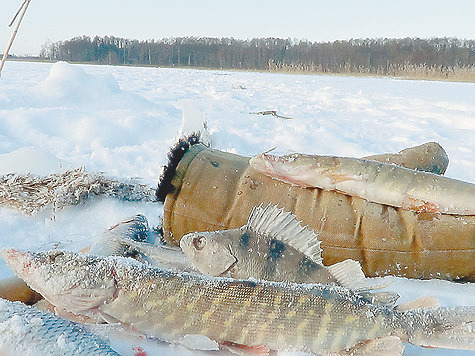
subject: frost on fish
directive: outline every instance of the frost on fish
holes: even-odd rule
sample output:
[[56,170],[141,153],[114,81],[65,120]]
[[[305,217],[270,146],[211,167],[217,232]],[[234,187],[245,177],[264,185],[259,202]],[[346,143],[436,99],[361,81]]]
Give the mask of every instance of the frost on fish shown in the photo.
[[0,298],[0,353],[5,356],[12,355],[34,356],[41,355],[119,355],[107,343],[96,336],[79,325],[60,318],[48,312],[39,310],[33,307],[27,306],[19,302],[11,302]]
[[285,182],[299,185],[304,187],[338,191],[344,194],[360,197],[369,201],[415,211],[420,212],[465,215],[475,215],[475,184],[461,181],[434,174],[409,169],[396,165],[361,159],[347,157],[325,156],[294,154],[280,157],[267,154],[260,154],[250,159],[250,165],[261,173]]
[[106,257],[114,255],[128,257],[133,257],[150,263],[158,267],[165,268],[175,268],[186,271],[196,271],[192,263],[188,260],[179,247],[159,244],[156,237],[151,233],[146,217],[140,214],[123,220],[106,230],[93,242],[89,251],[90,255]]
[[301,283],[334,283],[357,291],[374,301],[378,300],[385,304],[394,304],[399,295],[390,292],[370,293],[370,288],[359,262],[352,260],[346,260],[330,266],[324,266],[322,260],[320,242],[317,234],[306,226],[302,226],[294,215],[275,205],[269,205],[265,207],[261,206],[254,207],[249,217],[247,224],[240,228],[213,232],[201,232],[191,233],[183,236],[180,242],[180,246],[184,252],[202,273],[214,276],[222,276],[227,274],[235,278],[245,279],[252,278],[275,281],[283,281]]
[[[170,341],[182,339],[187,335],[203,335],[220,343],[229,343],[255,347],[264,345],[273,350],[286,350],[310,352],[339,352],[356,355],[365,346],[394,350],[395,341],[399,347],[398,355],[402,353],[402,342],[410,342],[417,345],[475,350],[475,335],[472,328],[475,321],[475,307],[461,307],[400,311],[395,308],[383,307],[370,303],[347,288],[317,284],[312,285],[230,279],[155,269],[131,259],[119,257],[98,258],[67,252],[22,252],[10,249],[2,251],[2,255],[11,268],[30,285],[41,286],[45,297],[63,304],[59,307],[68,307],[67,298],[56,298],[57,293],[75,298],[80,295],[84,306],[83,313],[95,313],[130,326],[148,335]],[[109,286],[115,286],[114,291],[106,298],[97,290]]]
[[126,256],[133,253],[126,243],[126,241],[133,240],[131,241],[151,242],[151,232],[146,217],[140,214],[126,218],[102,232],[102,234],[93,242],[89,251],[90,255],[103,256],[115,255],[122,256]]

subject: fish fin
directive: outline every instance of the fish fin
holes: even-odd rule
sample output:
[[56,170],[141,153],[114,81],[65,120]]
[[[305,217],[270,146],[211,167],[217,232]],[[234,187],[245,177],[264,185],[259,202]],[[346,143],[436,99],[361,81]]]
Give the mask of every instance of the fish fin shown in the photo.
[[87,313],[93,310],[98,306],[114,297],[117,290],[116,285],[106,288],[96,288],[92,289],[84,288],[84,289],[68,291],[61,294],[49,294],[41,293],[47,301],[54,305],[65,309],[73,313],[78,313],[82,314]]
[[435,308],[439,306],[439,301],[437,297],[431,296],[426,296],[428,297],[424,297],[413,300],[396,306],[397,311],[405,311],[423,308]]
[[358,292],[358,294],[359,294],[372,303],[381,305],[382,306],[393,306],[399,298],[399,294],[392,292]]
[[108,324],[122,324],[121,321],[114,317],[108,314],[101,311],[99,311],[99,314],[103,321],[107,323]]
[[77,314],[70,312],[65,309],[57,307],[51,305],[51,309],[48,309],[46,304],[43,304],[44,307],[43,310],[48,310],[60,317],[77,323],[86,323],[103,324],[104,322],[102,317],[96,313],[89,315]]
[[434,214],[436,213],[440,213],[440,209],[439,205],[433,202],[422,200],[422,199],[411,196],[405,196],[403,201],[402,204],[402,208],[405,209],[414,211],[420,213],[430,213]]
[[364,274],[362,270],[361,264],[357,261],[350,259],[348,259],[326,267],[341,286],[351,289],[356,290],[368,291],[371,289],[367,282],[366,276]]
[[92,256],[106,257],[115,255],[120,256],[125,256],[125,247],[123,243],[118,239],[111,236],[109,231],[107,230],[96,239],[94,241],[90,247],[88,254]]
[[404,350],[404,346],[400,338],[396,336],[388,336],[369,340],[362,342],[352,348],[348,353],[349,355],[354,356],[398,356],[402,355]]
[[134,216],[126,218],[102,232],[102,233],[93,243],[90,248],[89,253],[90,255],[101,256],[112,256],[110,255],[126,256],[128,251],[127,245],[128,247],[127,241],[148,241],[150,236],[150,231],[147,220],[141,213]]
[[269,239],[273,239],[281,241],[301,252],[314,262],[321,265],[323,264],[321,253],[320,241],[317,234],[306,226],[302,226],[300,222],[295,215],[290,212],[284,211],[284,209],[270,204],[263,208],[262,204],[253,208],[249,217],[246,228],[262,236],[268,236]]
[[462,307],[444,307],[432,309],[420,309],[405,312],[405,318],[415,318],[416,326],[408,336],[408,341],[412,344],[424,347],[433,348],[437,347],[450,349],[475,350],[475,306]]
[[204,335],[200,334],[185,334],[178,342],[182,345],[192,350],[215,351],[219,351],[219,343],[212,339]]
[[270,355],[271,351],[271,350],[268,346],[264,345],[249,346],[235,343],[233,342],[224,341],[219,344],[228,350],[232,353],[239,355],[248,355],[252,354],[257,355]]
[[356,180],[354,176],[345,174],[331,174],[330,176],[332,180],[333,183],[335,184],[350,180]]

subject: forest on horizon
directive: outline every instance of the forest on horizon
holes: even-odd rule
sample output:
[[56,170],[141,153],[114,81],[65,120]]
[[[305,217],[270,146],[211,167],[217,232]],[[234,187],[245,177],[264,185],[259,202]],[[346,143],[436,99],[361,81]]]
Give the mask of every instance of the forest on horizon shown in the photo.
[[43,45],[40,55],[42,59],[115,65],[143,65],[169,67],[185,67],[219,69],[233,69],[298,72],[384,75],[385,76],[413,76],[419,78],[475,81],[475,40],[462,40],[455,38],[442,38],[424,39],[414,38],[392,39],[357,39],[329,42],[318,42],[273,38],[258,38],[250,40],[241,40],[230,38],[185,37],[143,41],[127,39],[112,36],[96,37],[81,36],[67,40]]

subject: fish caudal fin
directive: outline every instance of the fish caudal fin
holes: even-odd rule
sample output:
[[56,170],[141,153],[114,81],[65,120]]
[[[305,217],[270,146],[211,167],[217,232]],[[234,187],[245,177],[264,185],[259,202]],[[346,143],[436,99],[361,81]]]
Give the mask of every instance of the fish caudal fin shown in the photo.
[[412,324],[414,329],[409,332],[409,342],[412,344],[425,347],[471,350],[475,350],[475,306],[471,307],[448,307],[433,309],[420,309],[406,312],[407,317],[416,319],[416,323]]

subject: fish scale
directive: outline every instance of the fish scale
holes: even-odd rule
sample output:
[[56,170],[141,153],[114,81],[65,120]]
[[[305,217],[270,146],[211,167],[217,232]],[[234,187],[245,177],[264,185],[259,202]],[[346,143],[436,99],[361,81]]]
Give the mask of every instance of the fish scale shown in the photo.
[[[324,286],[317,286],[308,289],[284,284],[271,284],[223,279],[212,281],[204,277],[182,274],[172,274],[153,272],[147,276],[157,282],[138,293],[124,289],[115,300],[103,305],[100,310],[140,330],[150,330],[152,337],[156,333],[165,338],[174,338],[188,334],[203,334],[215,340],[255,346],[262,342],[276,349],[292,348],[307,345],[303,350],[312,351],[327,349],[336,351],[351,346],[365,338],[359,331],[364,324],[371,322],[377,332],[374,337],[388,336],[395,320],[391,317],[389,323],[378,317],[368,318],[361,308],[377,314],[381,312],[360,298],[341,289],[331,290]],[[140,315],[120,312],[125,305],[142,307]],[[343,336],[336,343],[333,333],[328,330],[341,330]],[[139,283],[143,273],[138,273],[134,279]],[[120,268],[115,272],[119,277],[120,290]]]
[[298,284],[278,282],[239,280],[219,277],[215,278],[201,275],[154,268],[131,259],[113,256],[105,258],[89,256],[63,251],[55,251],[34,253],[8,249],[2,251],[2,256],[10,267],[34,289],[39,290],[47,300],[54,301],[56,306],[88,315],[95,313],[130,326],[146,335],[172,342],[183,340],[187,335],[203,335],[218,342],[268,347],[274,350],[289,350],[319,353],[324,352],[354,353],[378,350],[401,356],[403,348],[402,342],[409,342],[417,345],[475,350],[475,335],[473,331],[475,320],[475,307],[438,308],[406,311],[371,303],[349,289],[321,284]]
[[77,324],[71,322],[57,317],[49,312],[30,307],[19,302],[11,302],[0,298],[0,350],[5,352],[4,343],[7,343],[7,350],[11,349],[11,354],[7,351],[7,355],[13,354],[16,355],[33,355],[38,354],[51,356],[56,355],[68,356],[71,355],[111,355],[119,355],[103,341]]

